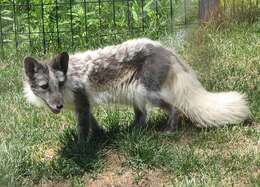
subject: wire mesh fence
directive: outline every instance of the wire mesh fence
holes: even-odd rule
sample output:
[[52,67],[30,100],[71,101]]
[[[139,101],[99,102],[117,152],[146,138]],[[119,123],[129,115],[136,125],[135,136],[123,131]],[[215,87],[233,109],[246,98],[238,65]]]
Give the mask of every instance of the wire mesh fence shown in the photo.
[[231,20],[240,22],[243,21],[251,22],[252,23],[260,20],[260,5],[259,0],[200,0],[199,3],[199,7],[200,21],[203,22],[207,21],[212,20],[212,18],[215,20],[222,21],[226,20],[229,21]]
[[125,39],[140,36],[147,36],[155,38],[168,30],[178,26],[194,22],[197,18],[198,0],[1,0],[0,9],[0,48],[2,56],[11,50],[27,49],[31,52],[40,52],[45,53],[52,51],[64,49],[72,51],[76,49],[97,47],[103,44],[108,44]]
[[227,16],[232,18],[235,17],[240,19],[241,20],[246,19],[252,22],[256,21],[256,19],[259,19],[260,21],[260,0],[222,0],[222,4],[223,10],[226,15]]
[[[73,51],[77,49],[88,49],[110,44],[130,38],[142,36],[157,38],[166,32],[175,30],[177,27],[194,23],[198,23],[199,9],[199,5],[209,9],[211,0],[0,0],[0,58],[11,52],[19,50],[25,50],[30,53],[45,54],[49,52],[64,50]],[[260,12],[260,5],[259,0],[219,0],[222,14],[223,12],[230,17],[238,17],[255,20]]]

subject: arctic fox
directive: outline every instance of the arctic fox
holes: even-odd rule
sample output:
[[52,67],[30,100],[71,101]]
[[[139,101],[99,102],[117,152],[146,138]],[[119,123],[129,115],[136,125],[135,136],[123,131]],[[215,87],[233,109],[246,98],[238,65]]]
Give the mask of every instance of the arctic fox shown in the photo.
[[53,113],[59,113],[63,107],[73,106],[77,117],[79,140],[84,139],[90,131],[100,130],[94,117],[91,112],[91,105],[102,103],[118,103],[131,105],[134,109],[136,126],[145,126],[147,114],[146,109],[147,104],[162,108],[169,114],[168,124],[168,130],[173,130],[176,126],[176,110],[179,110],[192,120],[197,126],[206,127],[221,126],[227,124],[239,123],[248,118],[250,113],[246,96],[237,92],[229,92],[213,93],[206,91],[198,80],[193,70],[177,56],[173,50],[162,46],[159,42],[153,41],[149,39],[144,38],[138,39],[130,40],[118,45],[106,47],[102,49],[77,53],[69,55],[67,52],[62,52],[52,59],[40,62],[30,56],[24,59],[25,78],[24,85],[24,92],[27,99],[32,103],[39,106],[43,105],[47,105]]

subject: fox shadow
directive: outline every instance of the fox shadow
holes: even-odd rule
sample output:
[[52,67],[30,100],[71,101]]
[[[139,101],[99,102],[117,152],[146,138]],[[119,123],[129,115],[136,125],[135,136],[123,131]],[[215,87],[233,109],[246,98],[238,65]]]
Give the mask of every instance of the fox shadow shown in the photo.
[[101,161],[102,163],[102,158],[104,158],[106,150],[114,147],[114,143],[120,138],[123,138],[123,136],[129,134],[134,133],[137,131],[144,131],[148,133],[150,131],[154,132],[155,131],[160,131],[160,127],[166,124],[168,118],[159,116],[157,118],[149,120],[148,123],[147,128],[143,129],[138,129],[132,124],[119,124],[119,122],[115,122],[118,124],[111,124],[111,128],[107,129],[106,133],[102,137],[94,134],[90,137],[88,141],[81,143],[77,143],[77,138],[76,129],[72,128],[65,129],[62,133],[59,138],[61,143],[62,143],[62,147],[59,152],[62,159],[73,161],[73,162],[80,171],[75,173],[76,175],[81,174],[85,172],[91,172],[98,168]]
[[[139,129],[130,123],[131,124],[119,124],[119,122],[114,122],[117,124],[111,124],[111,128],[107,129],[105,136],[92,135],[88,142],[81,143],[77,143],[76,138],[77,137],[76,130],[72,128],[66,129],[61,136],[60,139],[63,145],[59,153],[62,159],[72,162],[76,169],[72,169],[70,175],[84,175],[87,171],[87,173],[91,173],[96,171],[102,168],[102,164],[107,153],[107,151],[115,148],[118,141],[123,138],[128,136],[129,134],[133,134],[139,132],[144,132],[144,134],[149,136],[149,133],[154,134],[159,137],[162,133],[164,136],[164,132],[160,131],[161,127],[167,123],[167,117],[163,116],[158,116],[153,119],[150,119],[148,122],[147,128],[143,129]],[[185,132],[186,136],[191,136],[192,137],[191,133],[195,134],[205,130],[206,129],[199,128],[195,126],[186,118],[182,117],[176,131],[170,134],[171,137],[173,137],[172,141],[178,141],[182,133]],[[209,128],[206,130],[212,131],[216,130],[216,128]]]
[[[62,144],[62,146],[58,153],[60,157],[58,162],[63,162],[68,163],[73,166],[71,170],[69,175],[80,176],[84,175],[86,173],[93,173],[98,170],[102,168],[102,163],[106,155],[106,151],[111,149],[116,148],[115,142],[121,139],[125,135],[132,133],[135,133],[136,129],[130,124],[120,124],[116,122],[118,124],[111,124],[111,128],[107,129],[105,134],[101,137],[100,135],[92,134],[88,141],[83,142],[79,143],[77,141],[77,134],[75,128],[69,128],[64,130],[60,136],[59,140]],[[154,128],[153,125],[155,124],[150,124],[152,128],[146,129],[138,129],[141,131],[148,131]],[[63,176],[66,176],[66,173],[59,173]],[[62,164],[60,169],[64,169],[64,165]],[[163,121],[159,122],[163,124]]]
[[73,166],[69,175],[73,176],[74,175],[84,175],[85,172],[91,173],[101,168],[101,161],[104,156],[104,151],[109,144],[109,139],[106,137],[101,138],[96,136],[91,136],[91,137],[88,141],[84,142],[78,143],[77,138],[77,134],[75,129],[70,128],[65,130],[64,131],[60,138],[60,141],[63,145],[59,152],[59,153],[61,160],[65,160],[65,161],[70,163]]

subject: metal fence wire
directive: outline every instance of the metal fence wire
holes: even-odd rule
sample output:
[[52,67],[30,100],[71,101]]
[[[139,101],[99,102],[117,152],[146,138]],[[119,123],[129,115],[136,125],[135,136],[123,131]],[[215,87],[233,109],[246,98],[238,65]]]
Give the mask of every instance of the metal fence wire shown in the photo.
[[260,0],[199,0],[199,12],[200,22],[210,21],[208,20],[214,21],[211,19],[213,15],[215,20],[222,21],[226,20],[231,21],[231,20],[239,22],[243,22],[253,23],[259,21],[260,21]]
[[32,52],[41,52],[46,53],[49,51],[53,51],[62,49],[73,50],[81,48],[91,48],[129,38],[146,35],[153,38],[158,36],[167,30],[172,29],[176,26],[194,22],[197,16],[197,10],[198,2],[191,0],[96,0],[0,0],[0,50],[2,55],[7,52],[14,49],[27,49]]
[[[4,56],[12,51],[23,50],[30,53],[45,54],[49,52],[64,50],[73,51],[77,49],[89,49],[113,43],[135,37],[144,36],[156,38],[167,31],[172,31],[177,27],[194,23],[198,23],[199,9],[199,5],[207,11],[209,4],[212,0],[0,0],[0,57]],[[260,15],[259,0],[220,0],[222,11],[231,16],[236,17],[257,19],[256,15]]]

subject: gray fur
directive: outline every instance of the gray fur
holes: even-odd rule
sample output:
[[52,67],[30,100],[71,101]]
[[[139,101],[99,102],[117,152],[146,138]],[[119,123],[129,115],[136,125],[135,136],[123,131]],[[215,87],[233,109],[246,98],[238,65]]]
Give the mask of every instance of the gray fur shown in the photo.
[[[55,112],[52,105],[63,104],[63,100],[74,105],[75,112],[77,117],[79,140],[80,141],[89,135],[90,131],[96,131],[100,130],[94,117],[91,113],[91,107],[97,100],[108,101],[130,104],[134,106],[135,118],[136,126],[142,127],[146,127],[146,115],[147,117],[146,106],[147,102],[159,107],[165,107],[166,102],[161,99],[159,93],[166,81],[173,62],[172,59],[174,56],[172,51],[162,47],[159,43],[147,39],[133,40],[116,46],[112,46],[94,51],[88,51],[84,53],[79,53],[72,55],[68,58],[64,52],[50,60],[45,62],[39,62],[41,71],[33,72],[33,77],[30,76],[31,70],[26,65],[28,63],[25,59],[25,68],[27,78],[33,93],[40,98]],[[175,129],[172,115],[176,114],[168,111],[173,111],[173,107],[168,104],[167,112],[170,114],[169,125]],[[40,82],[48,82],[48,89],[42,90],[39,86]],[[63,63],[69,60],[69,63]]]
[[99,127],[97,122],[95,118],[92,114],[90,110],[90,104],[87,97],[86,92],[84,89],[76,89],[78,90],[74,90],[74,97],[75,111],[78,123],[78,141],[79,143],[84,142],[88,138],[90,133],[93,132],[100,135],[103,133],[103,130]]
[[134,122],[134,126],[140,128],[146,128],[147,126],[147,112],[145,108],[142,110],[140,110],[137,106],[133,106],[134,110],[135,117]]
[[[248,118],[250,111],[248,107],[246,95],[235,92],[210,93],[203,87],[190,67],[177,57],[173,50],[163,47],[160,43],[147,39],[137,39],[135,40],[130,40],[118,45],[106,47],[102,49],[73,54],[69,57],[67,53],[62,53],[44,63],[29,57],[25,58],[25,71],[26,75],[25,86],[25,95],[31,102],[35,103],[39,100],[44,102],[53,112],[58,113],[63,104],[67,107],[72,104],[74,107],[78,122],[79,136],[79,141],[88,136],[91,131],[98,131],[100,130],[94,117],[91,113],[91,108],[94,104],[105,103],[116,103],[132,105],[134,108],[136,126],[146,126],[146,105],[150,104],[164,109],[169,115],[168,125],[164,130],[171,131],[176,129],[177,122],[176,107],[186,115],[199,126],[219,126],[232,123],[239,123]],[[48,82],[47,88],[40,88],[45,86],[46,82]]]
[[48,62],[39,62],[34,59],[30,57],[25,58],[24,63],[25,70],[26,76],[26,80],[29,84],[33,93],[37,96],[55,113],[59,113],[63,105],[63,97],[64,85],[66,80],[67,66],[68,62],[67,53],[58,55],[53,59]]
[[154,47],[152,50],[151,54],[141,61],[139,62],[143,63],[142,68],[140,68],[137,78],[138,79],[140,79],[141,84],[142,84],[150,91],[159,91],[161,87],[164,83],[168,75],[170,68],[169,68],[171,64],[170,57],[173,54],[169,51],[161,47]]

